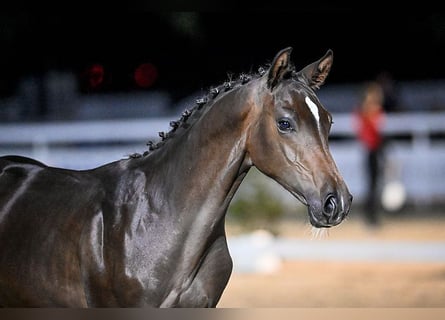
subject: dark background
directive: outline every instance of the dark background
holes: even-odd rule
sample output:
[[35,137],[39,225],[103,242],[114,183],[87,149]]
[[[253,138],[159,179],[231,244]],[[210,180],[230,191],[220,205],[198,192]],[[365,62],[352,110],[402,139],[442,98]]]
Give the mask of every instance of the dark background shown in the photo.
[[[155,12],[136,6],[131,9],[111,10],[72,10],[68,8],[56,13],[26,8],[22,10],[3,10],[0,14],[0,96],[6,97],[14,94],[18,83],[23,76],[43,74],[49,70],[63,70],[76,73],[83,92],[128,92],[134,90],[168,90],[174,99],[179,99],[194,91],[207,88],[225,81],[230,73],[237,75],[242,72],[257,71],[258,67],[269,63],[278,51],[288,46],[293,46],[293,60],[298,69],[318,59],[330,48],[334,50],[334,63],[328,83],[350,83],[371,79],[383,70],[389,71],[396,80],[405,81],[445,78],[445,13],[436,10],[404,12],[400,11],[370,10],[364,4],[362,9],[334,9],[274,11],[226,12],[193,11],[187,12]],[[148,62],[155,66],[157,73],[151,86],[142,88],[134,84],[134,70],[139,64]],[[99,64],[104,68],[103,81],[99,86],[90,89],[85,83],[85,72],[92,64]]]

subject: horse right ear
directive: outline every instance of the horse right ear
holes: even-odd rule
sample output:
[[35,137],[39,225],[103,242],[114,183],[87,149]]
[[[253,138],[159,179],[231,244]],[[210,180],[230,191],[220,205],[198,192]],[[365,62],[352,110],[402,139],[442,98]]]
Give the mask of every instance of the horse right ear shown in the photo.
[[275,57],[272,63],[268,73],[267,85],[269,89],[273,89],[285,75],[292,71],[290,60],[290,55],[292,51],[292,47],[288,47],[280,51]]
[[325,80],[329,73],[332,65],[333,59],[333,52],[330,48],[324,56],[317,61],[307,66],[297,73],[297,77],[301,80],[305,82],[313,89],[318,89],[324,84]]

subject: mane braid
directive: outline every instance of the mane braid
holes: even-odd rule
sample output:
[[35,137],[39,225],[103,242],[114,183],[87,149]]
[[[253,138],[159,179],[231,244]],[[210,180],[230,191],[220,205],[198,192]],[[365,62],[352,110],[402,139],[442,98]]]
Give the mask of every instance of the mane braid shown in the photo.
[[165,132],[158,132],[161,140],[157,142],[151,141],[147,141],[148,150],[143,152],[143,154],[135,153],[128,155],[128,157],[134,159],[143,157],[148,155],[150,152],[160,148],[170,138],[174,137],[175,132],[180,128],[186,129],[191,125],[189,120],[197,111],[201,111],[203,107],[208,106],[210,102],[212,102],[219,96],[221,92],[227,92],[233,89],[241,86],[251,81],[252,79],[261,77],[266,73],[266,69],[261,66],[256,74],[241,73],[237,80],[233,80],[230,74],[228,80],[216,87],[211,87],[207,93],[203,97],[196,99],[195,105],[189,109],[188,108],[183,111],[181,117],[177,120],[170,122],[171,131]]

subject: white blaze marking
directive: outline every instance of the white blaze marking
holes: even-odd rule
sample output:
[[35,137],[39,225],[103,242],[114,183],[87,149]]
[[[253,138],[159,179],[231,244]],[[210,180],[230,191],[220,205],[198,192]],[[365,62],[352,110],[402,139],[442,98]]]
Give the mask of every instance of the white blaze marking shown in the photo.
[[319,113],[317,105],[308,97],[307,98],[306,96],[305,101],[308,106],[310,110],[314,116],[317,122],[317,126],[319,126]]

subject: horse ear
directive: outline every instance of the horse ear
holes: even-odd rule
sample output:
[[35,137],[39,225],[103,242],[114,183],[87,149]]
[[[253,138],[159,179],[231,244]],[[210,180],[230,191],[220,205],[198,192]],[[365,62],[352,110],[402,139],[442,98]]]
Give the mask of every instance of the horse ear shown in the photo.
[[291,71],[290,62],[290,55],[292,51],[292,47],[288,47],[280,51],[275,57],[272,63],[268,73],[267,85],[269,89],[273,89],[283,77],[285,75]]
[[324,84],[325,80],[329,73],[332,65],[333,59],[333,52],[330,48],[323,57],[317,61],[307,66],[297,73],[297,77],[305,82],[313,89],[318,89]]

